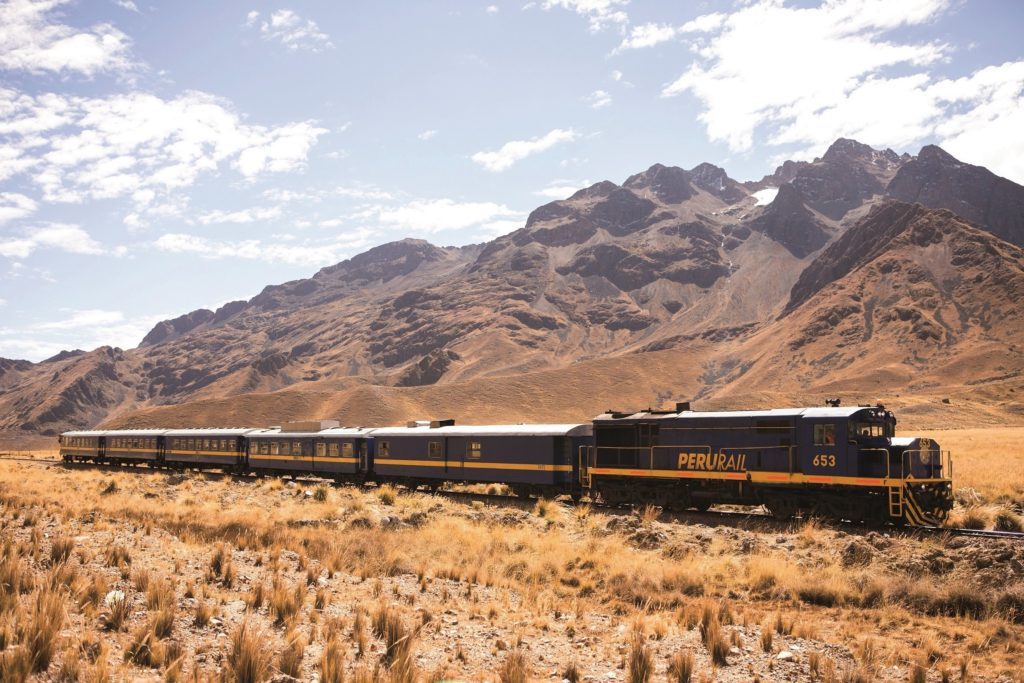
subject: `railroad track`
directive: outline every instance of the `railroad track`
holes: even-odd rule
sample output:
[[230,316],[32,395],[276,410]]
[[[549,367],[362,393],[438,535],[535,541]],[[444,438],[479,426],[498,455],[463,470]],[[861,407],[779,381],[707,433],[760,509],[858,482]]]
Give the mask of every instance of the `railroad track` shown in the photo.
[[[797,520],[777,520],[765,511],[710,510],[702,512],[694,510],[663,512],[662,517],[672,519],[707,522],[736,526],[751,522],[774,525],[783,530]],[[140,466],[89,463],[85,462],[66,462],[59,458],[22,456],[10,453],[0,453],[0,460],[11,460],[53,465],[58,464],[70,469],[88,469],[106,471],[131,471],[136,473],[167,474],[178,472],[178,470]],[[917,532],[1020,541],[1024,541],[1024,532],[943,527],[895,527],[886,531],[898,532]],[[520,498],[514,496],[466,491],[438,489],[432,493],[457,500],[488,502],[523,509],[532,509],[536,504],[536,499]],[[230,479],[238,481],[254,481],[256,476],[209,470],[188,470],[194,474],[211,479]],[[633,513],[633,507],[598,503],[587,503],[596,508],[613,513]],[[334,483],[332,479],[313,477],[290,477],[292,481],[316,485]],[[879,529],[860,525],[844,524],[847,528],[852,527],[869,531]]]

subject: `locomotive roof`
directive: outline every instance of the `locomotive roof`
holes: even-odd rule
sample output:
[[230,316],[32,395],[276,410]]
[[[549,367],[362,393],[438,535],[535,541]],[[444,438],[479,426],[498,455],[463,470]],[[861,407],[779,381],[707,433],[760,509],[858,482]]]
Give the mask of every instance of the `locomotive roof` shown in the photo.
[[632,414],[612,413],[604,413],[594,418],[594,420],[610,421],[633,420],[694,419],[717,418],[792,418],[800,417],[817,418],[847,418],[862,410],[870,408],[863,406],[845,406],[841,407],[782,408],[763,410],[711,411],[654,412],[640,411]]
[[388,436],[417,436],[421,435],[456,436],[581,436],[588,435],[592,432],[590,424],[510,424],[508,425],[457,425],[431,428],[427,425],[411,427],[393,427],[379,428],[371,430],[373,437]]

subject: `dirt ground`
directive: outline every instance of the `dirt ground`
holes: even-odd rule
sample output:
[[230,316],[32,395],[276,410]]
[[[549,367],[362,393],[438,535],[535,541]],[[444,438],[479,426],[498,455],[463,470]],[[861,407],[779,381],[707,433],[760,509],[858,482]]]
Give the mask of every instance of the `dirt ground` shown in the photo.
[[[783,524],[745,516],[664,516],[656,509],[611,511],[544,500],[489,503],[382,487],[335,487],[276,479],[229,479],[166,472],[70,470],[50,464],[0,460],[0,581],[12,588],[0,597],[0,680],[105,680],[303,680],[603,680],[785,681],[1024,680],[1024,543],[829,528],[812,520]],[[1001,488],[982,489],[971,509],[1013,511]]]

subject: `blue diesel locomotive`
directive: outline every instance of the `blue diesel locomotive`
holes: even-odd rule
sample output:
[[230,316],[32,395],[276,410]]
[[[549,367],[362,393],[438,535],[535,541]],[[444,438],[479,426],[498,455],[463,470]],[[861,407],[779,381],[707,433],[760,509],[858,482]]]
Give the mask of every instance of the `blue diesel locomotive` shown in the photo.
[[239,473],[313,475],[349,482],[388,482],[433,490],[448,483],[494,483],[508,485],[517,495],[565,495],[616,504],[651,504],[670,509],[706,509],[716,504],[763,505],[776,517],[788,518],[801,513],[874,524],[892,523],[925,526],[940,525],[953,505],[950,456],[927,438],[895,436],[896,417],[882,406],[841,407],[834,401],[828,407],[718,412],[694,411],[684,402],[671,411],[607,412],[584,424],[457,425],[452,421],[413,422],[404,427],[342,427],[335,421],[300,422],[268,429],[214,429],[75,431],[60,435],[61,454],[65,460],[175,468],[215,468]]

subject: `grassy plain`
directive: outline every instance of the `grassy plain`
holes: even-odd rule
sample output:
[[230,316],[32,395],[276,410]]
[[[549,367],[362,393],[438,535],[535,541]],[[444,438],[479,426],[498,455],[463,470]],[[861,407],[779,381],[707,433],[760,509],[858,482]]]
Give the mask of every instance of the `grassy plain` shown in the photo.
[[[0,680],[265,680],[278,673],[321,680],[666,680],[721,681],[1024,680],[1024,595],[1020,570],[1024,549],[1007,544],[932,536],[852,534],[810,522],[781,525],[756,519],[710,525],[660,515],[657,510],[605,511],[544,500],[487,505],[395,489],[322,486],[271,479],[235,481],[149,471],[107,473],[4,460],[0,465],[0,583]],[[976,475],[979,494],[992,501],[1003,489],[999,480]]]

